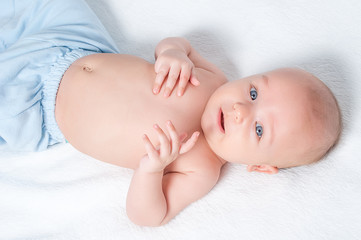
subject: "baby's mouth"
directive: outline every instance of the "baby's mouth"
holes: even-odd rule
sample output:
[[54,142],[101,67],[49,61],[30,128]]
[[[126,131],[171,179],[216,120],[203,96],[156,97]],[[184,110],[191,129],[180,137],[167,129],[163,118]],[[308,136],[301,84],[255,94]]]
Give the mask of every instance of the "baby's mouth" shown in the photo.
[[221,114],[221,124],[223,131],[225,131],[224,124],[224,115],[222,111]]
[[222,109],[219,110],[218,121],[218,125],[219,127],[221,132],[224,133],[225,133],[224,122],[224,115]]

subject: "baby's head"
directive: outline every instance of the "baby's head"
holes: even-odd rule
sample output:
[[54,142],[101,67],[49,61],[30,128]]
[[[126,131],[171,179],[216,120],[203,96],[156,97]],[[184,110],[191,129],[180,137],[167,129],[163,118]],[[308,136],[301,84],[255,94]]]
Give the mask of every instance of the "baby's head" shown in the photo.
[[341,129],[341,119],[337,101],[327,86],[312,74],[299,69],[284,68],[226,83],[216,90],[209,100],[203,114],[201,124],[206,138],[213,151],[221,158],[227,161],[247,164],[248,171],[256,171],[270,173],[277,173],[279,168],[293,167],[312,163],[322,158],[335,144],[339,137]]

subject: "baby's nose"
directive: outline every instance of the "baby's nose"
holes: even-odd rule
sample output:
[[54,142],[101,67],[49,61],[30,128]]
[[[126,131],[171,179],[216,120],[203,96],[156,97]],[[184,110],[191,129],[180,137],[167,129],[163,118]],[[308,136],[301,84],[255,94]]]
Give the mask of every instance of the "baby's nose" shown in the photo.
[[233,106],[234,114],[234,118],[236,123],[242,123],[244,120],[249,114],[249,107],[247,105],[240,103],[235,103]]

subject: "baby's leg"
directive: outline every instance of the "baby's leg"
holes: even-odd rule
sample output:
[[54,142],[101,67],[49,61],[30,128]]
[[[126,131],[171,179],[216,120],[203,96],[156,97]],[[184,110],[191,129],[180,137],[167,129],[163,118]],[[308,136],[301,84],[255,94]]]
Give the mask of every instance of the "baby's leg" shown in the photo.
[[[20,39],[29,36],[33,37],[40,40],[52,42],[54,45],[66,43],[66,47],[86,49],[94,51],[109,52],[118,52],[116,45],[100,21],[84,0],[0,0],[0,28],[0,53],[11,46]],[[61,38],[57,37],[59,33],[63,36]]]
[[0,150],[28,150],[32,151],[43,150],[49,146],[64,140],[55,120],[55,100],[58,86],[62,76],[68,67],[77,59],[90,54],[102,52],[118,52],[116,46],[99,20],[83,0],[1,0],[0,9],[6,10],[0,14],[0,38],[1,42],[0,63],[1,68],[0,81]]
[[1,8],[0,15],[0,53],[4,51],[9,46],[18,38],[14,37],[17,35],[16,32],[17,31],[16,26],[13,26],[12,19],[14,18],[15,14],[15,4],[14,0],[4,0],[0,1],[0,10]]

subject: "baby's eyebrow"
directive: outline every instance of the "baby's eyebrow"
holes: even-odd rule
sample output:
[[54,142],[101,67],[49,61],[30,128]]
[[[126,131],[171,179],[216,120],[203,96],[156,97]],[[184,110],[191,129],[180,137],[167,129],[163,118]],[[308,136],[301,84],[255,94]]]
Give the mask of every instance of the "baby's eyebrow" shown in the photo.
[[262,75],[262,79],[264,83],[264,86],[265,84],[268,88],[269,86],[269,79],[266,75]]
[[[268,129],[265,131],[268,131],[268,144],[271,145],[272,145],[275,137],[274,127],[275,123],[275,120],[274,115],[268,117],[268,126],[267,124]],[[269,88],[269,80],[268,76],[264,75],[262,75],[262,80],[264,85],[268,88]]]
[[274,116],[270,117],[268,122],[270,123],[269,128],[269,145],[272,145],[273,144],[275,132],[274,131],[274,122],[275,124],[274,120],[276,120],[272,117]]

